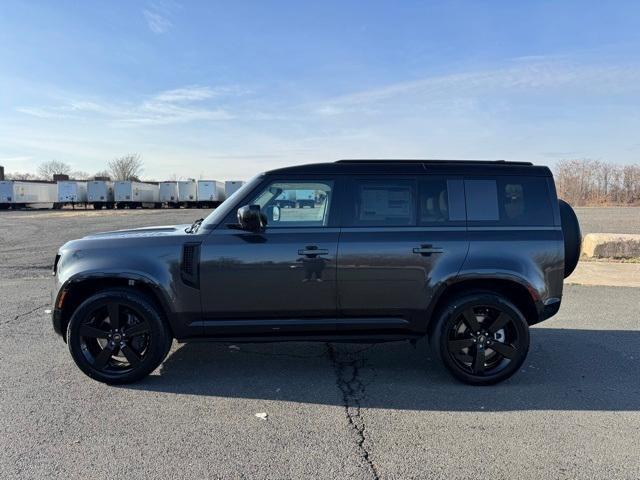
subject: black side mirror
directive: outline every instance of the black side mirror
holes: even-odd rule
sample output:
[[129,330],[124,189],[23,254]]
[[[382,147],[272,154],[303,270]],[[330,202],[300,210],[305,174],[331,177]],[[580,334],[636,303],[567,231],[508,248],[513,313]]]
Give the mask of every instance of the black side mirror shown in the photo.
[[240,207],[237,211],[238,222],[243,230],[251,231],[255,233],[264,231],[267,225],[267,217],[262,213],[259,205],[247,205]]

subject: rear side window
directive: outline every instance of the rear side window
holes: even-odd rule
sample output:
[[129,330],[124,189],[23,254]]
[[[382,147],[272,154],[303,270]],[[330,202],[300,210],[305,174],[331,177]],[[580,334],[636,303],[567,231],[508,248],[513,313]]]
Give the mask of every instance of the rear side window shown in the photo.
[[353,200],[350,206],[351,212],[349,224],[353,226],[414,226],[416,221],[416,182],[411,180],[397,179],[364,179],[353,181],[350,189],[353,193]]
[[467,218],[469,222],[480,222],[484,224],[506,226],[546,226],[553,225],[553,212],[550,201],[546,179],[542,177],[519,177],[506,176],[493,179],[465,179],[465,187]]
[[363,227],[384,226],[382,227],[448,226],[465,224],[464,188],[462,179],[447,179],[443,177],[424,175],[414,179],[389,177],[385,178],[372,177],[361,179],[353,179],[349,182],[347,203],[344,207],[346,226]]

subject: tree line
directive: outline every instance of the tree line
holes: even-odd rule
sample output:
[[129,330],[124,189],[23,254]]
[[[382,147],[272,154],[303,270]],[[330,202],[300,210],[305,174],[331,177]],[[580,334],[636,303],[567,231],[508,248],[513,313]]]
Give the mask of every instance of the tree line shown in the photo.
[[74,171],[69,164],[56,160],[47,161],[39,165],[36,174],[26,173],[8,173],[5,177],[9,180],[53,180],[55,175],[68,175],[70,179],[79,180],[89,180],[102,177],[108,177],[112,180],[117,181],[131,180],[132,181],[139,181],[143,170],[143,162],[140,154],[135,153],[125,155],[114,159],[108,162],[107,169],[97,172],[92,175],[86,172],[80,171]]
[[574,206],[623,205],[640,205],[640,164],[619,165],[591,159],[575,159],[558,161],[553,169],[558,196]]

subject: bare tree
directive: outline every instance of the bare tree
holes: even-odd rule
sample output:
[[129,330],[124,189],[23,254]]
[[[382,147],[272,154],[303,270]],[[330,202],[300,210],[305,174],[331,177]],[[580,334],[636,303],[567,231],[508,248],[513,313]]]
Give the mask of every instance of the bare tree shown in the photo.
[[113,180],[137,180],[142,172],[143,170],[143,163],[140,154],[129,154],[109,161],[108,166],[109,171]]
[[86,172],[77,170],[79,171],[73,171],[70,175],[70,177],[76,180],[87,180],[90,178],[90,174]]
[[54,175],[60,174],[67,175],[71,173],[71,167],[67,164],[61,161],[53,160],[40,164],[37,170],[38,174],[42,179],[47,180],[52,180]]
[[109,178],[111,177],[111,173],[107,170],[103,170],[95,173],[92,177],[93,178]]
[[35,175],[30,173],[14,172],[12,173],[7,173],[5,176],[6,180],[36,180],[39,178]]

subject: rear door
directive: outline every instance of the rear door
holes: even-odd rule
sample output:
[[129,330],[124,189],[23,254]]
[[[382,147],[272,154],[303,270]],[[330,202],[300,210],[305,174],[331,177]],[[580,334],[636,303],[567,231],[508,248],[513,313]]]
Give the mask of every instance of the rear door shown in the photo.
[[338,298],[339,326],[344,330],[423,330],[426,323],[425,314],[438,287],[455,277],[463,262],[468,248],[463,179],[425,175],[417,178],[397,176],[363,176],[349,178],[342,205],[342,226],[338,251]]

